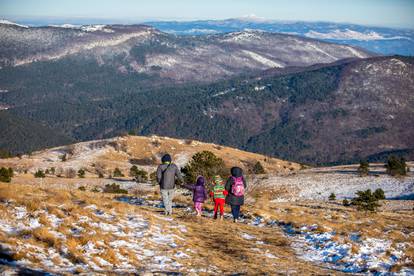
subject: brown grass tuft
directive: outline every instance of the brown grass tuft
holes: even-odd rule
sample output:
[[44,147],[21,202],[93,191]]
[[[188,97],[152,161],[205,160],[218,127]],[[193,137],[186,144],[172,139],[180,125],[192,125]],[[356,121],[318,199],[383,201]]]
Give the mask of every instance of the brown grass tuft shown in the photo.
[[46,227],[40,227],[38,228],[37,228],[32,231],[33,237],[37,240],[45,243],[50,247],[52,247],[56,245],[58,239],[51,233],[49,231]]

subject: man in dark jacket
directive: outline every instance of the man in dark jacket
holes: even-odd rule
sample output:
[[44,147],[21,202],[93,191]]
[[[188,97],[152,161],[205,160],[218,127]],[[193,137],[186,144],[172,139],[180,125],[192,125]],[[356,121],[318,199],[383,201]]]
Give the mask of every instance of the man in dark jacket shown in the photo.
[[165,154],[161,159],[162,163],[158,166],[157,171],[157,181],[159,184],[166,215],[172,215],[172,202],[174,195],[175,182],[176,178],[183,182],[182,176],[177,166],[172,163],[171,157],[169,154]]
[[238,219],[240,214],[240,208],[244,203],[244,194],[240,196],[235,195],[232,190],[233,185],[235,184],[235,180],[239,178],[242,178],[244,189],[248,188],[247,187],[247,184],[245,178],[244,178],[242,169],[238,167],[234,167],[232,168],[231,169],[231,176],[227,181],[225,186],[225,190],[229,193],[228,194],[226,198],[226,203],[230,205],[233,217],[234,222],[237,222]]

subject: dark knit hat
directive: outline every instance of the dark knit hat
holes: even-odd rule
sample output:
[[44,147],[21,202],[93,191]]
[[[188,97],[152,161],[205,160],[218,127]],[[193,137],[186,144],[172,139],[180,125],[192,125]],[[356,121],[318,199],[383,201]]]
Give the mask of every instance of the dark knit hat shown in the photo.
[[165,154],[161,159],[162,163],[165,163],[173,161],[172,160],[170,155],[169,154]]

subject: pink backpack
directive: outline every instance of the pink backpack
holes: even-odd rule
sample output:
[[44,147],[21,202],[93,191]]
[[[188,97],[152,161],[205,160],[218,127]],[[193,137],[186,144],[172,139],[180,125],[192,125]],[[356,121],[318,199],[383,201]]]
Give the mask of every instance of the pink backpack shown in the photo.
[[232,186],[231,193],[238,197],[239,197],[243,196],[245,191],[244,186],[244,184],[243,177],[237,177],[237,178],[232,176],[234,182]]

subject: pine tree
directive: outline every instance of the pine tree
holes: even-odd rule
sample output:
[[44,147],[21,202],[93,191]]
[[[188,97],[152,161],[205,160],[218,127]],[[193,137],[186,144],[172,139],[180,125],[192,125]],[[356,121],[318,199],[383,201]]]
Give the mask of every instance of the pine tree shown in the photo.
[[130,173],[129,175],[134,178],[134,182],[135,181],[138,183],[147,182],[148,180],[148,173],[145,171],[140,169],[135,165],[130,168]]
[[85,170],[83,169],[79,169],[78,172],[78,177],[80,178],[84,178],[85,176]]
[[375,190],[373,194],[376,199],[379,200],[383,200],[385,199],[385,195],[384,191],[380,188],[379,188]]
[[11,168],[7,168],[1,167],[0,170],[0,182],[4,182],[8,183],[11,182],[11,178],[13,177],[13,170]]
[[260,162],[261,161],[257,161],[255,165],[253,167],[252,172],[255,174],[264,174],[266,173],[265,170]]
[[45,178],[46,175],[45,174],[43,171],[44,170],[39,169],[39,170],[35,172],[34,177],[37,178]]
[[343,202],[343,206],[350,206],[350,202],[346,199],[343,199],[342,204]]
[[120,169],[119,168],[115,168],[113,173],[113,177],[124,177],[124,176]]
[[328,199],[331,201],[336,200],[336,195],[333,193],[331,193]]
[[357,197],[351,200],[352,204],[353,205],[357,206],[358,211],[359,210],[370,211],[375,212],[380,205],[378,204],[378,200],[371,191],[369,188],[368,190],[364,191],[357,191]]
[[227,176],[228,171],[225,166],[224,161],[213,153],[209,151],[203,151],[195,154],[192,158],[188,164],[182,169],[182,172],[185,176],[185,181],[188,183],[195,183],[197,175],[202,175],[207,178],[208,184],[214,175],[220,175],[223,177]]
[[399,158],[393,155],[389,157],[385,166],[386,168],[387,173],[392,176],[405,176],[407,173],[407,168],[406,161],[403,157]]
[[360,163],[358,170],[358,172],[360,176],[364,176],[368,175],[369,171],[369,163],[367,161],[363,160],[361,160]]

